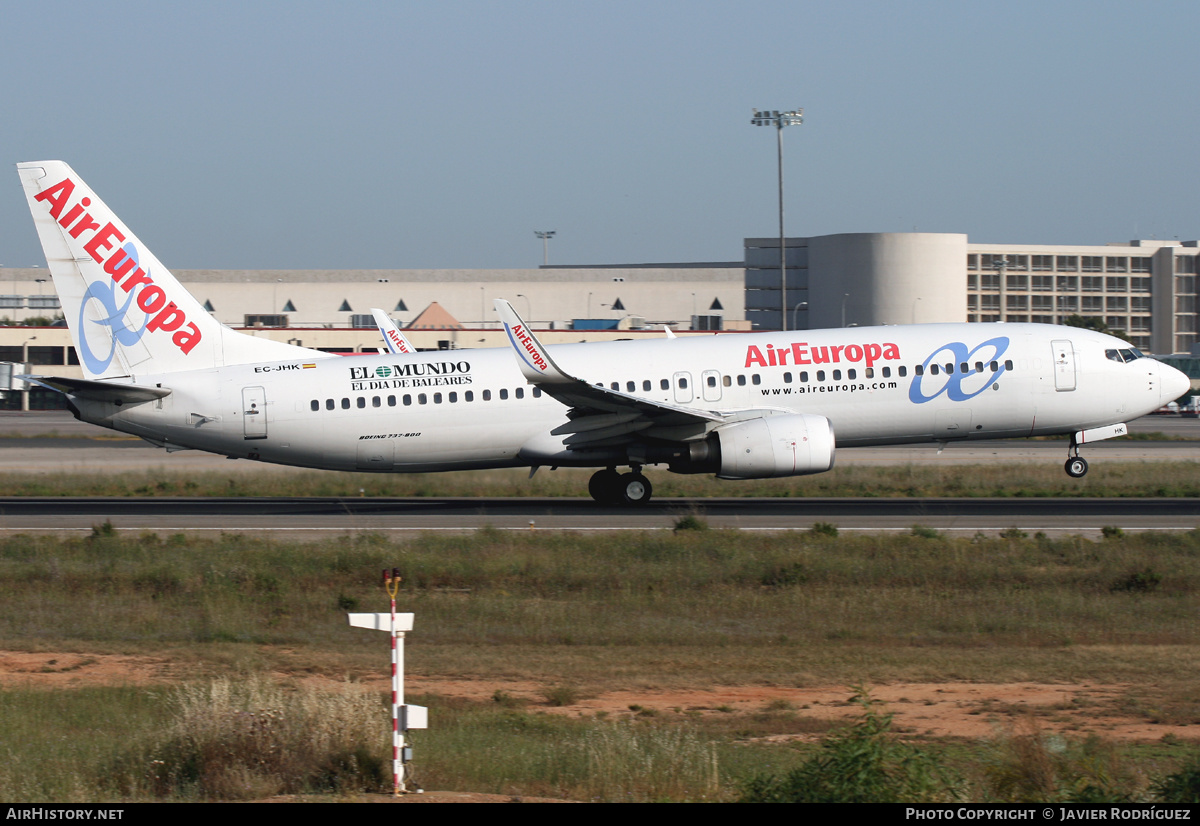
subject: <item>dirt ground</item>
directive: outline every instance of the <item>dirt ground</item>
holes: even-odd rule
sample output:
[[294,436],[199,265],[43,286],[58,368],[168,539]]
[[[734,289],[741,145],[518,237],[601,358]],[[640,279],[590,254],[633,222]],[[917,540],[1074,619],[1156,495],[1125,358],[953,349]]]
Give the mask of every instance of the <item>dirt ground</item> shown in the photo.
[[[1080,736],[1093,732],[1112,740],[1149,741],[1169,736],[1200,741],[1200,726],[1152,724],[1143,716],[1121,712],[1129,686],[1118,684],[1059,685],[1030,683],[1001,684],[949,682],[945,683],[905,683],[871,686],[871,696],[885,703],[894,717],[894,729],[907,735],[936,738],[982,738],[1022,726],[1032,719],[1043,732],[1061,731]],[[420,677],[407,679],[406,692],[490,702],[498,697],[528,710],[576,716],[607,715],[610,719],[645,714],[753,715],[765,711],[788,712],[825,721],[849,718],[860,712],[847,687],[711,686],[680,690],[622,690],[575,698],[561,706],[550,705],[543,695],[544,685],[531,682]],[[189,677],[186,662],[150,656],[0,651],[0,687],[40,687],[48,689],[120,684],[145,685],[179,682]],[[345,802],[460,803],[565,803],[574,801],[434,790],[397,797],[367,794]],[[260,801],[270,803],[305,803],[305,798],[283,797]],[[764,738],[778,741],[819,735],[783,734]],[[385,675],[376,680],[381,691],[390,685]],[[279,673],[280,680],[295,676]]]
[[[936,738],[984,738],[1033,718],[1043,730],[1082,734],[1093,732],[1114,740],[1153,741],[1168,735],[1181,739],[1200,739],[1200,725],[1156,724],[1128,710],[1122,701],[1131,687],[1123,684],[947,683],[900,683],[871,686],[871,696],[886,703],[898,732]],[[745,715],[774,710],[825,720],[837,720],[855,716],[861,709],[851,701],[851,691],[843,686],[794,687],[772,685],[710,686],[679,690],[620,690],[591,695],[582,694],[562,706],[550,705],[543,695],[545,685],[533,682],[469,680],[421,676],[407,679],[406,689],[409,694],[429,694],[487,702],[499,696],[528,710],[576,716],[593,716],[601,712],[611,718],[641,714]],[[111,684],[162,684],[187,679],[187,663],[148,656],[0,651],[0,686],[64,688]],[[386,675],[377,680],[382,691],[388,687]],[[809,735],[778,735],[780,739]]]

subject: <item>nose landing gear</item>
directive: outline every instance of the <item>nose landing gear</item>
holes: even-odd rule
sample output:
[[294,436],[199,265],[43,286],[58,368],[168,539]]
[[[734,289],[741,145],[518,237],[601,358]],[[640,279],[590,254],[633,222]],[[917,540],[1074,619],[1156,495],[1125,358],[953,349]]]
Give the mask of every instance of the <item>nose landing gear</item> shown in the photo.
[[1081,478],[1088,472],[1088,462],[1079,455],[1079,446],[1074,435],[1072,435],[1068,449],[1068,458],[1065,464],[1064,468],[1067,474],[1073,478]]
[[635,465],[629,473],[619,474],[614,467],[596,472],[589,481],[588,490],[593,499],[602,504],[633,506],[645,505],[650,500],[652,493],[652,484],[641,472],[641,466]]

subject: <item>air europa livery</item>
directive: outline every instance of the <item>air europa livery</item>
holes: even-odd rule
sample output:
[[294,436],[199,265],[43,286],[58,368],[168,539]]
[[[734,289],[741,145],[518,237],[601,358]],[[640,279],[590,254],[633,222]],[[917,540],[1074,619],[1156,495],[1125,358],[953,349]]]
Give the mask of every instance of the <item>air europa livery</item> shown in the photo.
[[77,418],[142,437],[169,450],[198,449],[234,457],[316,468],[386,472],[417,472],[504,467],[595,467],[588,490],[600,502],[632,505],[648,502],[652,487],[642,469],[656,464],[678,473],[712,473],[729,480],[822,473],[832,467],[836,447],[1070,434],[1066,472],[1080,477],[1088,470],[1079,445],[1125,433],[1125,422],[1175,399],[1188,389],[1187,377],[1108,336],[1080,329],[1030,324],[946,324],[707,336],[545,347],[504,299],[494,300],[511,347],[468,351],[448,362],[444,353],[363,356],[348,360],[235,332],[213,319],[69,167],[57,160],[17,165],[86,378],[28,377],[65,395]]

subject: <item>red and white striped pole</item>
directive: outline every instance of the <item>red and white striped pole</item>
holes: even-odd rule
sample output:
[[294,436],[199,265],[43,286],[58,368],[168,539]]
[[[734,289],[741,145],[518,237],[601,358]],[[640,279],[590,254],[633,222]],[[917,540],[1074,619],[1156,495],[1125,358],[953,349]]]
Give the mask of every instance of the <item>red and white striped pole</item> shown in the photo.
[[[414,614],[410,613],[396,613],[396,599],[401,581],[398,568],[383,571],[384,585],[391,599],[391,613],[348,613],[348,619],[350,626],[390,632],[391,638],[392,660],[392,723],[393,745],[393,793],[397,796],[411,792],[406,785],[407,765],[412,759],[411,751],[406,744],[408,730],[428,728],[428,708],[406,704],[404,696],[404,633],[413,629]],[[414,788],[413,792],[420,793],[421,788]]]
[[405,791],[403,778],[402,751],[404,744],[399,725],[399,708],[403,701],[403,690],[400,680],[401,671],[397,641],[396,612],[396,597],[401,579],[397,568],[390,571],[385,569],[383,573],[385,586],[390,598],[391,621],[390,625],[391,645],[392,680],[393,766],[393,794],[398,797]]

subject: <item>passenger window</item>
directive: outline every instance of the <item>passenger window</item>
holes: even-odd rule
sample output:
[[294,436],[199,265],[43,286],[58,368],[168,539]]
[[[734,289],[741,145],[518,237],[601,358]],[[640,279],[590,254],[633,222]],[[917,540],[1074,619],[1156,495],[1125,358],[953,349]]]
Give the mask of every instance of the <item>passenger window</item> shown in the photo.
[[907,374],[907,370],[906,366],[899,366],[897,371],[898,377],[905,378]]
[[679,389],[687,389],[688,385],[687,379],[681,376],[678,380],[678,385]]
[[840,369],[834,369],[833,372],[832,377],[834,381],[840,381],[842,378],[842,374]]
[[975,372],[980,373],[984,372],[984,366],[982,362],[975,362]]
[[891,372],[891,368],[886,366],[882,368],[882,378],[890,378]]
[[366,397],[357,397],[356,404],[359,409],[364,409],[366,406]]
[[443,400],[442,398],[442,394],[439,392],[433,395],[433,400],[435,404],[441,404]]
[[825,382],[825,371],[819,370],[816,374],[817,381],[821,382]]
[[411,406],[412,402],[412,396],[409,394],[403,394],[402,401],[404,406]]
[[969,364],[965,362],[960,364],[960,372],[964,374],[969,373]]
[[320,405],[318,400],[311,400],[311,411],[319,411]]
[[473,391],[464,391],[464,402],[473,402],[474,398]]
[[344,397],[341,401],[341,405],[342,409],[350,409],[350,402],[349,398]]
[[1013,370],[1013,362],[1010,360],[1006,360],[1004,363],[1005,368],[1008,372]]
[[327,410],[331,410],[335,409],[335,403],[334,399],[327,399],[325,405]]
[[746,379],[745,375],[738,375],[737,382],[738,386],[746,386]]
[[757,385],[761,385],[761,378],[759,374],[752,374],[752,384]]
[[856,379],[857,373],[856,375],[856,370],[852,369],[847,369],[847,378],[852,381]]
[[707,386],[714,389],[717,385],[717,381],[715,376],[709,375],[706,379]]
[[490,401],[492,397],[491,389],[485,389],[482,393],[482,399],[485,401]]
[[395,395],[388,395],[388,407],[395,407],[397,404],[397,399]]
[[418,402],[420,405],[424,405],[428,403],[427,395],[423,393],[419,393],[417,397]]
[[610,385],[610,389],[615,391],[620,389],[619,388],[619,383],[617,382],[612,382]]
[[864,369],[864,378],[870,379],[874,377],[874,368],[868,367]]
[[499,396],[500,400],[508,400],[508,389],[501,389],[499,392]]
[[636,386],[635,382],[631,381],[627,381],[626,386],[626,391],[629,393],[634,393],[636,390]]
[[730,375],[724,375],[722,378],[722,383],[724,387],[730,387],[732,383],[732,379]]
[[372,399],[372,406],[377,408],[382,406],[382,399],[378,396],[374,396]]
[[449,392],[448,395],[448,401],[451,403],[457,403],[458,399],[456,392]]
[[945,366],[945,371],[948,375],[952,375],[954,372],[954,367],[953,363],[947,363]]
[[516,388],[515,391],[515,398],[520,399],[524,399],[524,388]]
[[535,387],[532,392],[533,398],[539,398],[542,396],[542,392],[540,388]]
[[806,371],[802,371],[799,375],[800,383],[807,383],[809,380],[809,376]]
[[990,364],[990,372],[995,373],[999,370],[998,363],[999,362],[993,361]]
[[793,377],[791,371],[786,371],[783,375],[783,379],[784,383],[791,383]]
[[643,380],[642,387],[643,391],[650,391],[652,388],[651,382],[648,380]]
[[660,386],[662,390],[670,390],[669,380],[665,379],[660,379]]

